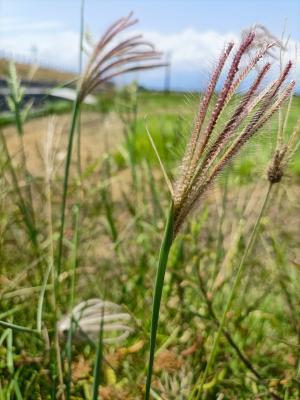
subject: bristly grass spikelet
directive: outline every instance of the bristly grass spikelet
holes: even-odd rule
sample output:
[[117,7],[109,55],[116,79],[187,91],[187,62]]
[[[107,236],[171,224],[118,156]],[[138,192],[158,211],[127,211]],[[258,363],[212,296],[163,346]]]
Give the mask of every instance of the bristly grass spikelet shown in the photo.
[[[285,142],[281,140],[277,142],[277,147],[268,168],[267,173],[267,177],[270,184],[272,185],[281,181],[284,175],[284,171],[288,164],[291,160],[298,149],[300,145],[300,118],[299,118],[294,129],[289,137]],[[286,119],[288,116],[289,112],[287,112]]]

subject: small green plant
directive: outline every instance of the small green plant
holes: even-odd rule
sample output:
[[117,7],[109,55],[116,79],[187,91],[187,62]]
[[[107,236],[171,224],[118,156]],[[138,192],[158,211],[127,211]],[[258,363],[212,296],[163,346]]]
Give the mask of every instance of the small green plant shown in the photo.
[[32,194],[32,177],[28,170],[27,165],[24,143],[24,135],[23,124],[27,117],[32,105],[31,103],[24,105],[24,90],[18,77],[15,65],[11,62],[9,65],[7,83],[10,90],[10,95],[6,98],[10,111],[13,113],[19,140],[21,159],[19,169],[25,181],[25,193],[20,186],[18,176],[18,171],[13,162],[7,146],[6,139],[2,132],[1,133],[2,146],[5,153],[11,178],[18,200],[18,204],[23,217],[24,222],[27,227],[29,237],[33,245],[34,249],[38,255],[38,246],[37,235],[38,233],[36,225],[34,208]]

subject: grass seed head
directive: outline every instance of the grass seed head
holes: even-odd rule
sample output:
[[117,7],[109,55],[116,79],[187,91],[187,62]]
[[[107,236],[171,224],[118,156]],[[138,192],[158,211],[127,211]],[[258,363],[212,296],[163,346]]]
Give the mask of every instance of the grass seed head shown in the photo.
[[271,43],[274,45],[267,50],[267,55],[275,59],[279,58],[277,54],[276,55],[276,51],[283,52],[287,50],[287,45],[281,40],[271,33],[267,27],[261,24],[254,24],[253,28],[248,28],[242,31],[242,39],[251,31],[255,31],[255,38],[249,47],[248,50],[249,55],[254,51],[264,47],[267,44]]
[[[174,213],[174,234],[175,236],[188,215],[198,202],[201,197],[213,183],[216,178],[254,134],[263,126],[291,95],[295,82],[285,83],[292,66],[290,61],[276,79],[264,89],[259,90],[263,80],[270,70],[271,64],[267,63],[261,68],[244,96],[237,95],[238,103],[232,115],[226,116],[225,122],[221,122],[220,117],[232,97],[237,93],[237,89],[253,68],[257,66],[258,62],[267,55],[274,42],[265,42],[252,59],[245,60],[245,56],[253,45],[255,38],[255,32],[251,29],[243,38],[233,58],[223,85],[216,102],[212,105],[212,97],[224,66],[233,47],[233,43],[229,44],[221,55],[200,103],[199,109],[180,169],[180,173],[175,183],[173,199]],[[243,59],[247,65],[242,69],[240,65]],[[208,112],[211,106],[213,111]]]
[[79,84],[79,101],[83,101],[84,98],[94,90],[98,88],[115,77],[130,72],[151,69],[167,65],[162,63],[156,61],[161,59],[162,53],[156,51],[153,45],[149,42],[143,39],[143,35],[133,35],[127,38],[120,39],[121,34],[130,27],[136,24],[138,20],[133,18],[133,13],[130,13],[129,15],[118,20],[109,27],[95,46]]
[[282,179],[284,175],[284,171],[288,164],[299,147],[300,143],[300,118],[299,118],[294,130],[287,141],[287,143],[280,143],[276,150],[268,168],[267,173],[267,178],[271,184],[279,183]]

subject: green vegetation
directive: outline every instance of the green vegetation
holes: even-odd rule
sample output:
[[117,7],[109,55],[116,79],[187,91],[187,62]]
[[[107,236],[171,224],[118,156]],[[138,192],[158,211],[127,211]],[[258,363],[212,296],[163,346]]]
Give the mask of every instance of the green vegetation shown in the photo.
[[[183,93],[136,92],[134,85],[120,92],[103,94],[92,111],[100,113],[103,122],[112,115],[122,121],[123,140],[109,152],[99,154],[100,162],[82,166],[81,177],[75,170],[70,170],[69,183],[57,167],[52,136],[47,136],[43,157],[44,167],[36,177],[29,171],[29,154],[16,151],[10,155],[6,142],[5,129],[1,137],[0,170],[0,399],[96,399],[98,391],[101,400],[142,399],[144,395],[149,352],[149,338],[155,269],[166,216],[170,201],[170,193],[147,133],[148,129],[169,177],[174,177],[197,108],[198,95],[191,96],[187,106]],[[182,228],[172,246],[165,240],[160,259],[161,273],[166,265],[166,254],[170,250],[162,295],[151,390],[152,399],[187,399],[200,381],[205,399],[272,399],[297,400],[300,395],[300,321],[299,188],[300,166],[299,152],[295,154],[281,183],[276,185],[265,202],[267,186],[266,172],[275,147],[279,119],[276,115],[266,129],[267,134],[253,139],[240,155],[229,164],[212,189],[200,202],[198,210]],[[92,337],[88,328],[80,332],[77,319],[69,317],[69,328],[64,331],[58,323],[80,302],[98,297],[121,307],[112,314],[108,302],[98,313],[96,334]],[[300,108],[300,97],[294,97],[286,131],[287,138],[296,126]],[[9,120],[17,124],[17,136],[22,150],[25,118],[18,116],[18,98]],[[67,189],[64,234],[61,233],[61,203],[63,178]],[[69,112],[71,103],[52,103],[52,113]],[[207,368],[212,352],[214,336],[219,328],[218,349]],[[238,286],[235,292],[230,291],[240,265],[243,273],[238,276]],[[31,117],[49,114],[51,108],[48,104],[40,115],[31,110]],[[119,342],[116,324],[125,336]],[[82,126],[81,143],[87,140]],[[77,155],[69,153],[74,165]],[[223,315],[225,303],[231,305]],[[167,228],[166,236],[170,241],[170,232]],[[208,379],[202,379],[204,369]]]
[[[63,114],[70,111],[72,107],[72,103],[64,100],[52,102],[46,102],[41,108],[35,109],[31,109],[28,114],[27,119],[28,120],[35,118],[39,118],[55,114],[55,115],[59,114]],[[2,112],[0,115],[0,129],[6,126],[11,125],[15,123],[15,118],[13,112]]]
[[[135,136],[132,139],[132,145],[136,150],[136,161],[140,163],[146,158],[153,166],[158,166],[157,160],[146,133],[146,126],[147,126],[154,140],[159,153],[164,162],[169,168],[176,167],[176,163],[183,153],[185,142],[191,128],[192,123],[197,107],[199,96],[193,95],[191,100],[186,106],[184,93],[174,93],[166,94],[149,92],[149,98],[147,98],[146,92],[139,94],[139,118],[137,119]],[[257,174],[262,174],[271,156],[276,144],[277,123],[274,119],[267,127],[265,136],[262,135],[257,139],[249,143],[247,147],[238,157],[232,167],[236,175],[247,183],[252,180],[257,178]],[[287,131],[291,132],[295,126],[299,117],[300,103],[300,96],[294,96],[291,110],[288,121]],[[300,162],[298,156],[292,160],[291,167],[292,173],[300,177]],[[125,154],[121,148],[114,156],[116,161],[120,167],[126,165],[124,158]]]

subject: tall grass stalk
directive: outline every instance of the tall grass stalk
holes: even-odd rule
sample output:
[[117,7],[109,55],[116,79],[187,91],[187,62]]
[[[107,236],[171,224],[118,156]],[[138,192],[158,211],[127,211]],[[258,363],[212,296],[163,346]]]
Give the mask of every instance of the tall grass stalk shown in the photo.
[[122,100],[127,103],[118,108],[119,115],[124,125],[125,146],[128,154],[128,160],[130,168],[131,173],[133,190],[137,192],[138,178],[136,167],[136,149],[135,138],[137,130],[138,99],[138,86],[136,82],[134,82],[126,88],[121,94],[125,96]]
[[[84,16],[85,4],[85,0],[81,0],[80,13],[80,27],[79,48],[79,74],[83,73],[82,72],[83,56],[83,50],[84,28]],[[81,157],[81,112],[79,111],[78,119],[77,132],[77,170],[80,181],[81,179],[82,172]]]
[[[57,300],[59,297],[60,290],[59,285],[60,280],[59,279],[61,271],[62,262],[63,244],[64,237],[65,217],[66,204],[70,169],[74,136],[80,104],[77,96],[74,102],[68,138],[68,143],[64,177],[63,184],[63,191],[61,207],[60,223],[60,227],[58,243],[58,254],[57,258],[56,269],[52,268],[53,294],[52,298],[54,309],[54,348],[56,364],[56,369],[58,373],[59,382],[61,390],[60,399],[65,400],[62,366],[60,347],[59,340],[59,335],[57,325],[58,318],[57,317]],[[55,385],[55,372],[54,374],[54,387]]]
[[[63,184],[63,190],[61,206],[60,223],[60,227],[58,245],[57,268],[57,276],[59,277],[61,270],[62,263],[63,241],[64,237],[65,217],[66,205],[68,188],[70,169],[72,154],[75,130],[79,113],[80,107],[80,103],[78,99],[78,94],[75,101],[74,101],[72,114],[70,127],[68,137],[67,153],[66,157],[64,177]],[[58,284],[58,279],[56,283]]]
[[53,268],[53,264],[49,263],[48,267],[44,276],[38,301],[37,313],[36,322],[37,327],[37,331],[40,332],[42,331],[42,326],[43,308],[44,300],[47,286],[50,274]]
[[174,220],[174,210],[173,203],[170,207],[167,217],[164,235],[162,239],[158,262],[155,284],[152,311],[152,315],[150,332],[150,352],[149,356],[147,378],[145,392],[145,399],[149,400],[151,385],[151,381],[153,370],[154,358],[158,325],[159,316],[161,300],[164,282],[165,273],[167,265],[169,254],[172,244],[173,240]]
[[98,340],[96,352],[96,356],[94,369],[93,374],[92,398],[92,400],[100,400],[99,390],[101,379],[100,377],[103,359],[103,349],[104,317],[105,309],[104,305],[103,305],[100,323],[100,326]]
[[114,215],[113,202],[111,198],[110,199],[110,194],[108,190],[105,188],[101,188],[100,193],[104,209],[107,222],[109,229],[110,236],[113,243],[117,246],[118,238],[118,230],[116,226]]
[[165,65],[152,62],[161,58],[161,53],[157,52],[152,44],[142,39],[141,35],[132,36],[114,45],[111,45],[121,33],[128,28],[137,23],[137,20],[132,18],[132,12],[128,16],[120,19],[111,25],[102,36],[93,50],[85,69],[79,78],[76,98],[74,102],[68,138],[67,152],[63,184],[63,192],[61,205],[60,226],[58,246],[57,265],[57,271],[58,277],[61,272],[65,218],[66,205],[71,161],[75,130],[77,125],[81,105],[87,96],[107,82],[118,76],[131,72],[156,68]]
[[[266,43],[244,68],[239,67],[241,60],[255,39],[255,32],[250,31],[242,41],[236,51],[222,88],[218,95],[217,100],[213,105],[213,110],[209,112],[211,101],[224,66],[234,46],[233,42],[228,44],[221,55],[205,91],[197,113],[191,135],[186,147],[186,151],[182,161],[180,173],[173,188],[171,184],[172,203],[169,212],[160,251],[153,300],[150,337],[150,349],[145,394],[145,400],[149,400],[160,306],[164,282],[164,277],[170,250],[173,242],[188,216],[212,185],[217,177],[250,139],[273,115],[288,98],[295,85],[294,80],[285,86],[284,83],[292,66],[292,62],[288,63],[277,79],[259,93],[256,93],[270,67],[269,62],[264,65],[237,106],[233,113],[224,124],[218,125],[219,132],[214,132],[221,115],[241,83],[258,62],[271,48],[272,44]],[[238,271],[234,286],[226,307],[229,309],[237,286],[239,282],[245,260],[254,240],[261,216],[264,212],[271,187],[270,184],[261,212]],[[226,312],[224,312],[215,342],[216,349],[225,322]],[[168,178],[165,173],[166,183],[170,186]],[[214,358],[213,354],[209,363],[211,364]]]
[[270,195],[272,187],[272,183],[270,183],[266,191],[262,204],[261,208],[252,231],[247,244],[236,273],[223,313],[214,340],[211,352],[208,360],[203,375],[196,384],[190,398],[191,399],[195,398],[196,400],[200,399],[202,394],[204,385],[213,365],[216,356],[218,351],[219,345],[220,340],[222,332],[225,328],[227,315],[231,308],[233,301],[235,295],[241,280],[243,272],[245,268],[245,262],[256,240],[258,231],[259,231],[260,223],[266,209]]
[[59,394],[59,398],[63,400],[65,399],[64,393],[63,372],[62,367],[60,346],[57,326],[58,316],[58,291],[59,275],[55,266],[54,234],[53,229],[52,206],[52,175],[54,166],[53,163],[54,162],[52,154],[53,148],[54,126],[50,125],[45,139],[44,154],[43,158],[45,171],[45,187],[46,209],[46,214],[48,237],[49,244],[47,261],[48,265],[41,288],[38,304],[37,317],[37,327],[40,332],[42,328],[42,314],[44,298],[47,287],[48,278],[51,277],[51,283],[50,287],[51,291],[50,296],[50,300],[53,312],[52,316],[53,330],[53,340],[51,344],[51,358],[53,370],[52,373],[52,393],[55,397],[56,389],[56,373],[58,376],[61,393]]
[[213,287],[218,271],[218,266],[222,256],[222,242],[223,236],[222,231],[225,219],[226,213],[226,208],[228,189],[228,185],[229,175],[227,170],[225,174],[224,188],[222,198],[221,208],[221,212],[218,229],[217,243],[216,254],[214,263],[213,267],[212,282],[212,287]]
[[147,175],[147,179],[151,196],[151,200],[153,212],[153,221],[157,221],[159,217],[163,216],[163,210],[160,203],[159,198],[159,197],[155,183],[155,181],[151,167],[149,162],[146,158],[145,163],[145,167]]
[[76,327],[73,318],[72,311],[74,306],[75,298],[75,283],[78,253],[79,235],[79,208],[76,206],[74,210],[74,228],[73,251],[71,273],[71,287],[69,303],[70,317],[71,322],[66,344],[66,352],[68,365],[68,369],[66,383],[66,400],[69,400],[71,397],[72,370],[72,345],[73,333]]
[[12,329],[8,329],[8,333],[6,338],[7,344],[7,365],[8,371],[12,374],[14,371],[14,366],[13,347],[13,331]]

